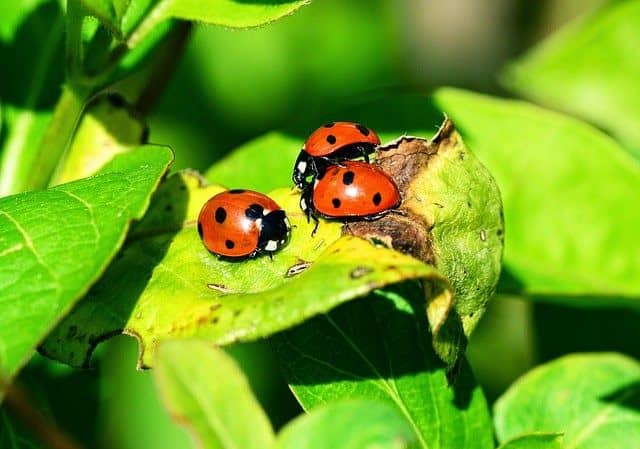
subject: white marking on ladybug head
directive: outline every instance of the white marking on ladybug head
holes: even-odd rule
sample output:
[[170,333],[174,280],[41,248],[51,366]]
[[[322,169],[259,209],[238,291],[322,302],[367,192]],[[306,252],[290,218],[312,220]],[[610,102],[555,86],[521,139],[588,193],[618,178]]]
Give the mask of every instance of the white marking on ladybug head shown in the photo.
[[262,212],[263,217],[267,216],[270,212],[271,214],[271,210],[267,209],[263,209],[263,214]]
[[289,221],[287,217],[285,217],[284,220],[285,226],[286,224],[287,229],[290,229],[291,226]]
[[262,220],[263,219],[259,218],[255,220],[255,225],[259,228],[261,228],[262,224]]
[[265,250],[270,251],[275,251],[278,247],[278,242],[274,240],[269,240],[266,246],[265,245]]
[[307,166],[307,162],[303,161],[300,161],[297,166],[297,170],[301,173],[304,173],[306,170]]

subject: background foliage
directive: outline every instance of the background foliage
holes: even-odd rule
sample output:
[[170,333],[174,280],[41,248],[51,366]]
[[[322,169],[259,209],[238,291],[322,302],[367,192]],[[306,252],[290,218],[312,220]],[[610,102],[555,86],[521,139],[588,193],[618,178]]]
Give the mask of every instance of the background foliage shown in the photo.
[[[315,1],[288,15],[306,2],[243,2],[211,0],[205,9],[190,1],[22,0],[18,5],[0,4],[0,57],[5,68],[0,72],[0,191],[4,195],[89,176],[86,160],[103,161],[124,152],[99,176],[45,191],[0,199],[0,218],[6,221],[29,211],[23,235],[7,224],[0,230],[0,376],[8,378],[30,357],[16,382],[48,421],[88,448],[193,447],[189,434],[170,420],[168,411],[193,423],[202,447],[222,447],[210,423],[221,409],[184,390],[191,381],[198,392],[218,388],[206,374],[215,365],[243,412],[221,417],[229,430],[255,423],[260,441],[243,443],[243,447],[313,448],[313,434],[345,444],[377,444],[381,447],[457,447],[473,440],[477,447],[494,447],[493,433],[503,448],[630,447],[640,437],[632,432],[640,416],[638,307],[640,294],[637,194],[640,184],[637,89],[640,1],[499,1],[488,8],[475,1]],[[131,219],[140,217],[150,202],[149,215],[131,229],[126,246],[91,292],[79,319],[101,330],[96,334],[76,335],[76,323],[58,328],[43,346],[43,352],[82,366],[88,363],[82,348],[94,344],[132,315],[132,304],[101,305],[100,301],[124,290],[143,290],[158,302],[172,299],[174,280],[147,284],[157,262],[143,259],[151,246],[158,260],[182,262],[181,254],[199,243],[177,237],[180,225],[198,209],[196,198],[221,187],[201,188],[194,173],[173,174],[164,185],[165,194],[149,198],[172,157],[164,150],[141,163],[135,156],[150,150],[146,140],[175,150],[172,174],[183,168],[198,169],[213,183],[268,191],[289,186],[290,162],[307,134],[321,122],[338,119],[360,120],[379,131],[384,142],[404,133],[430,137],[441,122],[443,110],[455,121],[466,143],[495,177],[503,196],[506,234],[503,271],[498,290],[472,339],[457,383],[449,389],[444,369],[430,350],[423,312],[408,283],[374,293],[271,340],[230,346],[225,353],[190,341],[159,348],[154,372],[134,372],[138,352],[133,339],[118,337],[98,346],[89,371],[76,371],[32,352],[50,328],[37,301],[55,304],[55,315],[69,308],[101,274],[121,244]],[[46,241],[40,209],[52,223],[65,222],[74,213],[98,231],[87,237],[68,229],[73,252],[60,260],[56,244]],[[0,410],[0,448],[41,447],[4,404]],[[30,243],[51,251],[34,255],[55,266],[50,272],[31,271],[31,263],[10,260],[13,248]],[[87,216],[85,207],[51,210],[60,195],[74,195],[101,213]],[[77,269],[76,284],[59,291],[45,277]],[[113,212],[103,195],[125,195],[130,202],[124,215]],[[135,197],[112,186],[113,178],[137,183]],[[438,275],[408,264],[403,279]],[[69,18],[88,12],[101,19],[86,18],[83,27],[69,27]],[[429,406],[408,399],[429,390]],[[358,431],[358,418],[366,414],[373,426]],[[102,307],[109,311],[103,324],[91,314]],[[334,367],[335,355],[322,353],[327,346],[344,356]],[[350,326],[364,316],[373,318],[365,327]],[[392,342],[394,348],[380,356],[376,348]],[[154,245],[137,238],[153,231]],[[98,142],[94,153],[83,151],[87,142]],[[166,211],[169,204],[184,204],[185,209]],[[263,28],[233,29],[273,21]],[[153,335],[143,323],[132,329]],[[200,192],[186,203],[183,192]],[[516,94],[537,104],[508,99]],[[194,25],[165,18],[199,20]],[[293,421],[302,408],[312,412]],[[389,399],[394,406],[368,400]],[[94,264],[81,264],[84,253]],[[57,166],[61,153],[68,162]]]

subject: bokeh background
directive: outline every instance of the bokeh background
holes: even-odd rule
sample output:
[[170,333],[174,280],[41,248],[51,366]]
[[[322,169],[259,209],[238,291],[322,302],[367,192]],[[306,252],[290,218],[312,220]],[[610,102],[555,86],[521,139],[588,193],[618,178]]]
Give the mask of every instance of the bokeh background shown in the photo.
[[[248,30],[235,30],[197,25],[165,90],[159,96],[149,119],[151,142],[171,145],[176,152],[175,169],[191,167],[203,171],[234,148],[267,131],[306,122],[357,101],[359,97],[386,90],[426,92],[440,85],[457,86],[501,96],[509,95],[498,84],[500,67],[564,24],[602,4],[604,0],[316,0],[293,15],[265,27]],[[149,372],[135,372],[136,342],[128,337],[117,337],[99,347],[92,370],[79,372],[36,356],[17,381],[35,400],[48,418],[86,447],[124,449],[147,447],[158,449],[178,449],[192,447],[188,433],[172,423],[160,404]],[[640,348],[627,337],[632,330],[624,311],[576,310],[550,305],[533,305],[519,297],[496,297],[472,340],[468,354],[477,377],[491,403],[519,375],[535,365],[567,352],[591,350],[620,350],[639,357]],[[277,428],[301,412],[282,379],[266,342],[230,348],[249,376],[254,390]],[[592,332],[597,321],[600,330],[609,328],[610,332]],[[10,419],[0,409],[0,419]]]

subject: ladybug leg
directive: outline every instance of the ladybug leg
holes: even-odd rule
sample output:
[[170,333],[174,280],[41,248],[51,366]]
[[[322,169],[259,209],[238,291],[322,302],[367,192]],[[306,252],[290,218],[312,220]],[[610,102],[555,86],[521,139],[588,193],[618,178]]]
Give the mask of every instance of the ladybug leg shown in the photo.
[[364,159],[366,163],[370,163],[369,153],[368,152],[366,147],[362,146],[358,146],[358,150],[361,154],[361,155]]
[[398,209],[392,209],[388,211],[387,212],[391,213],[405,217],[408,215],[406,211]]

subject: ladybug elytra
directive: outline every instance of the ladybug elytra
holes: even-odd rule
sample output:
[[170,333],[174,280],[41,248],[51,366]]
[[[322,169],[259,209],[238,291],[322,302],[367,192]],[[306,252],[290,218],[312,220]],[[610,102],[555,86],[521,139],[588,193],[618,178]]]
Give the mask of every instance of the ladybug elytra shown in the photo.
[[316,177],[323,168],[330,164],[359,157],[363,157],[369,163],[368,155],[380,144],[380,139],[374,131],[358,123],[350,122],[332,122],[321,127],[314,131],[306,141],[295,163],[292,178],[295,185],[302,190],[310,184],[306,179],[310,176]]
[[375,220],[383,216],[391,210],[396,208],[401,202],[401,196],[398,188],[394,181],[383,171],[379,168],[364,162],[356,161],[345,161],[338,165],[328,165],[315,179],[314,184],[306,187],[301,197],[300,206],[303,212],[316,221],[315,231],[318,225],[317,216],[344,220],[355,219]]
[[235,189],[219,193],[208,200],[200,211],[197,224],[199,234],[205,247],[211,252],[219,256],[231,258],[252,258],[264,251],[271,255],[287,242],[290,232],[290,224],[285,213],[274,200],[263,194],[249,190]]

